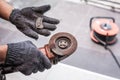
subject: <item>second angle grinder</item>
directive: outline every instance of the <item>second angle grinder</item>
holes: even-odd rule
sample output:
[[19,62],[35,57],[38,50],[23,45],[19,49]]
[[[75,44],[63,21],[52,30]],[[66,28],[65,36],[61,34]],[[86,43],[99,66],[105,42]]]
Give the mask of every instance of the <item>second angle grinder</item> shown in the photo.
[[94,42],[102,44],[105,49],[109,51],[116,63],[120,70],[120,64],[117,58],[113,52],[109,47],[108,45],[111,45],[116,43],[117,41],[116,35],[118,34],[119,30],[119,28],[115,22],[115,19],[112,17],[92,17],[90,20],[90,36],[91,38]]
[[[77,41],[74,36],[69,33],[64,32],[60,32],[58,33],[57,33],[51,37],[48,44],[47,44],[43,47],[38,48],[40,51],[48,57],[52,64],[56,64],[60,61],[66,58],[72,54],[74,53],[74,52],[77,48]],[[15,72],[17,71],[15,67],[13,66],[7,66],[3,64],[3,71],[0,73],[5,74],[6,74],[10,73]]]
[[93,41],[97,43],[102,43],[100,44],[107,45],[105,44],[110,45],[116,43],[117,40],[116,35],[118,34],[119,30],[118,26],[116,25],[115,20],[113,17],[92,17],[90,20],[90,32],[91,30],[90,36]]

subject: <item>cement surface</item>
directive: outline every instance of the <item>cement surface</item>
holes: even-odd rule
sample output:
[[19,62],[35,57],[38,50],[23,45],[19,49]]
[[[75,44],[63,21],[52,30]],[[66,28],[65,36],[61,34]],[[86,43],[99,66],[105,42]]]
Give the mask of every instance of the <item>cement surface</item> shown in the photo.
[[[5,44],[13,42],[18,42],[27,40],[31,40],[37,47],[44,46],[42,45],[47,44],[51,36],[56,33],[61,32],[68,32],[74,35],[76,38],[78,42],[78,47],[75,53],[71,56],[63,61],[61,62],[63,63],[74,66],[80,68],[81,68],[98,73],[105,75],[112,76],[110,77],[120,78],[120,69],[119,69],[110,53],[103,48],[103,47],[92,42],[90,38],[89,21],[91,17],[100,16],[110,17],[114,17],[119,28],[120,28],[120,24],[119,20],[120,18],[120,14],[103,9],[88,5],[82,4],[73,3],[64,1],[57,1],[54,3],[55,2],[50,2],[50,3],[53,7],[49,12],[44,15],[47,15],[56,18],[57,18],[62,22],[56,27],[58,27],[56,31],[52,32],[52,35],[48,37],[44,37],[40,35],[38,40],[37,41],[26,36],[17,30],[14,25],[13,25],[8,22],[1,20],[0,21],[0,44]],[[120,31],[117,36],[118,40],[117,44],[110,46],[110,47],[116,56],[120,63],[120,52],[119,48],[120,44]],[[37,2],[31,3],[29,1],[29,4],[23,4],[19,6],[20,8],[26,6],[32,6],[32,4],[38,6],[39,3],[41,5],[40,1]],[[49,2],[46,1],[46,2],[43,1],[44,4]],[[15,5],[15,2],[20,0],[15,0],[17,1],[13,2]],[[26,0],[28,1],[30,0]]]

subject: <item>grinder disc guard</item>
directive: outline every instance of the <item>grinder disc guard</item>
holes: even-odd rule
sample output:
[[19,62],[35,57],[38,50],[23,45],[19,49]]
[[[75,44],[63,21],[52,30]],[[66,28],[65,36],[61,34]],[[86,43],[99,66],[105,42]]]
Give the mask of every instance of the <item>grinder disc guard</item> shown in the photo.
[[59,32],[61,33],[56,33],[58,34],[53,35],[49,41],[49,46],[51,49],[55,54],[63,56],[64,55],[70,55],[71,54],[76,50],[77,46],[77,41],[76,40],[71,34],[63,32]]

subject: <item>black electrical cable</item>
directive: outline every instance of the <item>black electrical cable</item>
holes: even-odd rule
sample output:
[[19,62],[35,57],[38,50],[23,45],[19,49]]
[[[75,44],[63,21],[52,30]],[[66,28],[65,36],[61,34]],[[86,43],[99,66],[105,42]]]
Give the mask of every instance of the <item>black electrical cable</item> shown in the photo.
[[107,41],[109,40],[109,37],[107,33],[106,40],[106,45],[104,46],[106,50],[108,50],[111,54],[112,56],[119,68],[120,70],[120,64],[112,50],[108,47]]
[[[115,61],[120,70],[120,64],[112,50],[108,47],[108,41],[111,40],[110,38],[113,38],[113,36],[111,37],[108,36],[108,34],[106,35],[106,37],[104,37],[105,38],[105,41],[103,41],[103,37],[101,37],[101,35],[100,36],[98,36],[99,34],[96,35],[95,33],[94,36],[101,44],[103,44],[104,48],[109,51]],[[115,37],[115,36],[114,36]],[[113,40],[113,39],[112,40]]]
[[[103,41],[107,43],[110,42],[112,42],[115,38],[116,34],[111,36],[108,36],[100,34],[95,31],[94,32],[93,34]],[[107,40],[106,42],[106,38],[107,36]]]
[[105,46],[105,49],[109,51],[114,59],[120,70],[120,64],[113,52],[109,47]]
[[4,71],[4,68],[0,66],[0,80],[6,80],[6,75],[1,73],[3,72],[1,71]]

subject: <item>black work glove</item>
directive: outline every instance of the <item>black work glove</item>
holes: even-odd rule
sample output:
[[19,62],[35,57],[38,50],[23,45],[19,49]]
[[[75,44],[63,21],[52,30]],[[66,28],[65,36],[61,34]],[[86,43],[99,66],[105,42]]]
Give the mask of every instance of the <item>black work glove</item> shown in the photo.
[[38,39],[38,34],[45,35],[43,36],[48,36],[50,35],[50,31],[52,31],[56,29],[56,24],[60,23],[59,22],[59,20],[52,18],[44,16],[44,13],[50,9],[50,5],[43,5],[45,6],[35,7],[31,7],[23,8],[22,10],[16,9],[13,10],[9,18],[10,21],[15,25],[16,25],[17,29],[24,33],[26,35],[35,39]]
[[41,53],[33,43],[29,41],[23,41],[25,42],[14,43],[8,44],[8,49],[6,57],[5,65],[9,65],[12,66],[22,73],[26,75],[30,75],[32,73],[36,73],[38,71],[42,72],[43,71],[46,69],[49,69],[51,66],[51,64],[48,58],[42,53]]

